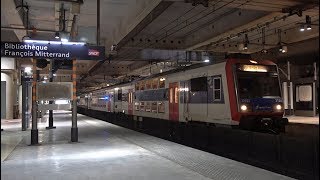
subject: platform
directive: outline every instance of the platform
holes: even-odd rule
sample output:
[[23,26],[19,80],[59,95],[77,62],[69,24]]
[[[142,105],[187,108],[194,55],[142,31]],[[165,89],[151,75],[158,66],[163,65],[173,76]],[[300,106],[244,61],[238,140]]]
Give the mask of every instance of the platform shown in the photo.
[[248,180],[287,179],[291,178],[249,165],[238,162],[212,154],[151,136],[120,127],[115,125],[78,114],[79,139],[79,143],[70,143],[71,112],[55,113],[54,116],[56,129],[45,130],[47,123],[45,120],[39,123],[39,141],[42,145],[34,146],[30,146],[30,130],[22,132],[20,127],[15,124],[5,123],[1,125],[5,130],[1,132],[1,178],[5,180],[11,179],[37,179],[41,180],[62,179],[75,180],[96,179],[121,179],[125,180],[130,179],[168,179],[172,180],[177,179],[242,179]]
[[319,115],[312,117],[296,116],[289,116],[285,117],[288,118],[289,123],[295,123],[304,124],[308,124],[319,125]]

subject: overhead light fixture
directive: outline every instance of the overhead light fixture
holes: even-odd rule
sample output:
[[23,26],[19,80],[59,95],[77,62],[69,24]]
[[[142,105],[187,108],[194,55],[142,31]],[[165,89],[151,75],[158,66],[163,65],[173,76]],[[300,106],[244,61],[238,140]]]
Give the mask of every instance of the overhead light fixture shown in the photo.
[[311,30],[312,29],[311,26],[311,18],[308,14],[306,17],[306,20],[307,30]]
[[54,41],[38,40],[24,40],[24,42],[28,43],[32,43],[47,44],[57,44],[72,45],[84,45],[87,43],[83,42],[68,42],[68,40],[66,39],[61,39],[61,41]]
[[211,61],[209,59],[205,59],[204,62],[206,62],[206,63]]
[[31,37],[27,35],[22,37],[22,41],[29,40],[31,39]]
[[25,67],[24,70],[25,73],[31,73],[32,68],[30,67]]
[[44,76],[44,80],[47,80],[48,79],[47,76]]
[[59,39],[60,37],[59,32],[56,32],[55,35],[55,39]]
[[281,48],[282,50],[281,51],[282,53],[286,53],[288,49],[287,50],[287,46],[282,46]]
[[248,49],[248,45],[249,44],[245,43],[243,49],[243,50],[247,50]]
[[247,50],[248,48],[249,39],[248,38],[248,34],[245,34],[245,37],[243,50]]
[[301,32],[305,31],[305,29],[304,25],[302,25],[301,24],[300,29]]
[[261,51],[262,53],[266,53],[269,52],[265,49],[262,49]]
[[252,63],[257,64],[257,61],[251,60],[249,61]]
[[310,30],[312,29],[310,24],[306,26],[308,27],[305,29]]

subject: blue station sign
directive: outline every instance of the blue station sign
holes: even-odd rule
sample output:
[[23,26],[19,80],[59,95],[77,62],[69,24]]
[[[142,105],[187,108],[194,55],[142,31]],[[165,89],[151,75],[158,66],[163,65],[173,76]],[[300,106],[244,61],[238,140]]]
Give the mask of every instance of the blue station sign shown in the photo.
[[47,41],[31,41],[29,42],[1,42],[1,57],[32,58],[56,59],[68,59],[73,60],[71,59],[82,60],[105,60],[105,46],[89,46],[84,43],[74,42],[69,42]]

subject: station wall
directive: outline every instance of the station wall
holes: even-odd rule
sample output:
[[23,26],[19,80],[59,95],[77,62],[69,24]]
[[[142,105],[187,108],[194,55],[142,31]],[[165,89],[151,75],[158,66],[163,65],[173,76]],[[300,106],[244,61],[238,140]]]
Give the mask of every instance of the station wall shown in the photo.
[[16,85],[14,76],[16,62],[14,58],[9,58],[1,57],[1,95],[5,95],[5,99],[1,102],[1,112],[3,111],[5,113],[1,113],[1,120],[2,119],[13,119],[14,117],[14,107],[18,107],[17,94],[18,93],[17,89],[17,85]]

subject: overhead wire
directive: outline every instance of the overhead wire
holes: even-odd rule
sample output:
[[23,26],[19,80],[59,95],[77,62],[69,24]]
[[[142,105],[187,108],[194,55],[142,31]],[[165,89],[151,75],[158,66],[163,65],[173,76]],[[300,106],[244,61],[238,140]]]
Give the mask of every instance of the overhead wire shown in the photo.
[[[165,34],[167,35],[159,39],[160,41],[174,34],[183,29],[200,20],[201,19],[202,19],[215,12],[218,10],[219,10],[235,1],[236,0],[233,0],[223,5],[218,8],[216,8],[203,16],[199,18],[198,18],[190,23],[189,23],[181,28],[178,29],[169,34]],[[149,47],[156,43],[154,42],[150,44],[146,47]],[[126,54],[128,55],[122,58],[128,58],[126,57],[133,55],[131,54]],[[138,54],[137,53],[137,52],[133,54],[134,55]],[[251,1],[249,0],[247,1],[245,2],[247,2]],[[171,27],[170,31],[172,29]],[[136,58],[136,56],[133,57]],[[175,27],[177,27],[176,25]],[[145,46],[144,48],[146,48]]]
[[[167,27],[171,24],[179,19],[183,16],[187,14],[193,10],[194,10],[196,6],[193,7],[189,10],[175,19],[173,20],[172,21],[161,28],[154,33],[150,35],[149,34],[149,39],[152,35],[154,40],[155,38],[156,40],[155,35],[158,34],[159,32],[163,32],[160,30],[162,30]],[[183,22],[187,21],[200,14],[203,13],[203,12],[208,10],[208,8],[205,8],[205,9],[188,18],[183,21]],[[179,23],[175,26],[173,28],[174,28],[180,25],[181,24],[182,24],[181,22]],[[143,46],[147,44],[147,43],[143,41],[144,43],[141,45]],[[134,45],[139,45],[143,42],[139,42],[141,43],[136,44]],[[171,28],[165,31],[170,31],[172,28]],[[128,53],[128,50],[127,53],[125,55],[129,54]],[[161,33],[160,36],[162,35]]]
[[[302,21],[303,23],[303,20],[297,20],[286,24],[271,28],[266,29],[265,34],[266,32],[266,37],[275,34],[272,32],[276,31],[275,30],[288,26],[293,24],[297,24],[297,23]],[[259,31],[258,33],[256,33],[250,36],[248,36],[250,41],[254,41],[260,39],[261,39],[262,36],[256,37],[258,38],[253,39],[251,38],[257,36],[261,34]],[[312,16],[312,18],[317,17],[319,16],[314,15],[316,16]],[[229,44],[235,43],[233,42],[231,43],[226,43]],[[296,26],[293,26],[293,28],[296,28]],[[287,31],[287,29],[282,30],[285,31]],[[268,34],[270,32],[271,32],[273,33]],[[262,26],[261,28],[263,28]],[[290,29],[289,27],[288,29]]]

